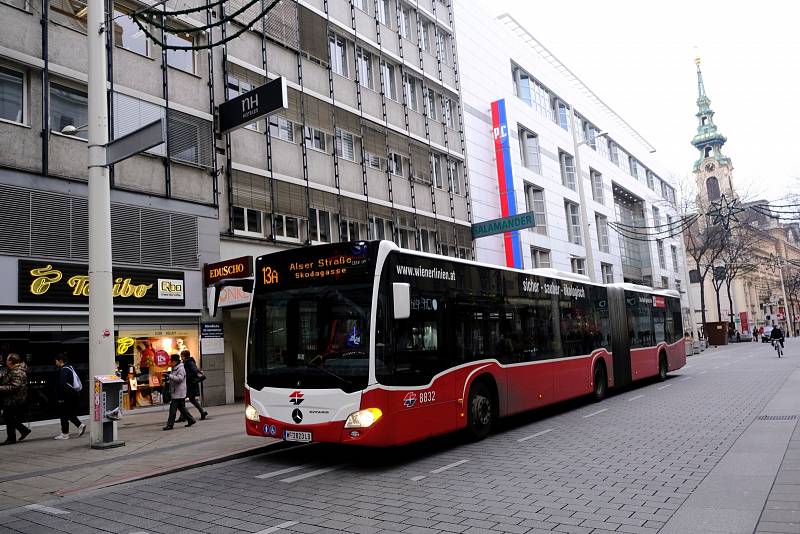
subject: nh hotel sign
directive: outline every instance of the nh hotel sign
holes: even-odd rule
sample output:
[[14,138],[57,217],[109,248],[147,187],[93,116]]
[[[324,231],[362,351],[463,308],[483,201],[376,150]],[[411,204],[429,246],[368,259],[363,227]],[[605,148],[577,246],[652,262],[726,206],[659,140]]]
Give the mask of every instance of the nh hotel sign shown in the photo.
[[492,134],[495,149],[501,212],[502,218],[487,221],[479,222],[472,225],[473,238],[477,238],[502,233],[504,237],[504,244],[507,267],[522,268],[522,249],[520,236],[518,230],[535,226],[533,212],[518,213],[517,208],[510,152],[510,147],[505,104],[506,100],[502,99],[491,103],[492,125]]

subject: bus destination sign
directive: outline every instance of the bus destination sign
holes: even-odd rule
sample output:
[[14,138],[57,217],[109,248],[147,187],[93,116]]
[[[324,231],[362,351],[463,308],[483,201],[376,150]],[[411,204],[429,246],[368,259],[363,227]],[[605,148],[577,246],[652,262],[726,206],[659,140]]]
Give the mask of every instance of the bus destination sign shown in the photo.
[[285,288],[309,285],[323,285],[342,282],[367,281],[373,270],[375,246],[365,242],[316,246],[267,255],[257,258],[257,283],[266,288]]

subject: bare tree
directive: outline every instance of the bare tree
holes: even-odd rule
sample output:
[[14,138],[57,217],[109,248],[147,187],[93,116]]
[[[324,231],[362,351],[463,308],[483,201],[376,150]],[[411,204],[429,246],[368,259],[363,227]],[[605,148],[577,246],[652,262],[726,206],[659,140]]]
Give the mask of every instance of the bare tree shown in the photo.
[[725,247],[727,239],[727,232],[722,224],[710,224],[703,214],[684,230],[684,239],[686,251],[696,271],[700,289],[701,321],[704,326],[707,321],[705,290],[705,280],[716,264]]
[[[760,233],[742,225],[732,230],[720,255],[720,259],[724,264],[725,268],[723,281],[726,287],[729,306],[729,313],[733,314],[733,301],[731,291],[733,281],[738,277],[754,271],[757,267],[755,262]],[[719,316],[719,295],[717,291],[718,314]]]

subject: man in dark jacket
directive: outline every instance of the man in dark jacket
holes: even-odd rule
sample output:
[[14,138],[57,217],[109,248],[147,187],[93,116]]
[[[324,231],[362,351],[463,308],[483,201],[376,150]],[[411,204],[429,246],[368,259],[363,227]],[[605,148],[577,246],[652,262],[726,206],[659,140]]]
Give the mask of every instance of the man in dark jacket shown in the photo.
[[170,361],[172,367],[171,371],[168,375],[168,379],[171,396],[171,400],[168,419],[166,424],[162,430],[172,430],[175,421],[176,413],[179,411],[181,415],[187,422],[186,427],[194,425],[196,421],[194,419],[185,408],[185,400],[187,395],[186,376],[184,366],[178,354],[171,354]]
[[61,426],[61,433],[54,438],[60,440],[69,439],[69,423],[72,422],[78,430],[79,437],[84,435],[86,429],[86,425],[81,423],[77,416],[77,412],[81,390],[80,381],[72,365],[69,364],[65,353],[60,353],[55,359],[55,365],[59,369],[56,387],[56,396],[57,408]]
[[18,354],[10,353],[6,360],[7,370],[0,378],[0,402],[3,407],[3,416],[7,431],[7,438],[0,446],[17,443],[16,432],[20,433],[20,441],[24,440],[31,431],[23,425],[25,406],[27,399],[27,367]]
[[[201,377],[201,373],[194,359],[191,355],[189,350],[183,350],[180,354],[186,374],[187,388],[187,397],[190,403],[194,405],[199,411],[201,416],[201,420],[205,420],[208,414],[202,407],[200,403],[200,385],[202,381]],[[182,418],[177,421],[181,422]]]

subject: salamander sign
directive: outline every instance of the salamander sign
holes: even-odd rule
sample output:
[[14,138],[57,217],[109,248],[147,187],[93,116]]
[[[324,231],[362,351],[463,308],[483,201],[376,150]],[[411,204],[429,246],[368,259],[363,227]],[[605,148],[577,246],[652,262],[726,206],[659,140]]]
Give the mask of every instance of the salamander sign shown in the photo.
[[534,217],[534,212],[528,212],[510,216],[472,224],[472,231],[473,239],[506,232],[534,227],[535,226]]

